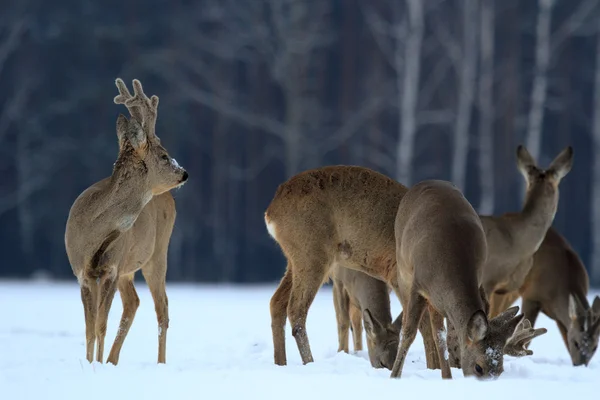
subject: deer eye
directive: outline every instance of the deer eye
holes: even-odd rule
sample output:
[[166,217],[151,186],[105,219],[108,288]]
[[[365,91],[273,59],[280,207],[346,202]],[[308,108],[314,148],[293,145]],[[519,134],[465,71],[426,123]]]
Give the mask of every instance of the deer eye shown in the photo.
[[164,153],[161,157],[161,159],[165,161],[169,161],[169,156],[165,154]]
[[579,343],[575,341],[573,342],[577,350],[578,348],[579,350]]
[[478,364],[475,364],[475,365],[474,369],[476,374],[479,376],[483,375],[483,371],[482,367]]

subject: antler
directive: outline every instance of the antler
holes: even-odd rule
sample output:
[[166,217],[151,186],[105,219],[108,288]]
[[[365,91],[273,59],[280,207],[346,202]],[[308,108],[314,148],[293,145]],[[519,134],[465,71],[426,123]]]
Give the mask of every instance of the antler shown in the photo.
[[519,324],[511,338],[507,342],[504,348],[504,354],[510,355],[516,357],[528,356],[533,354],[533,351],[529,350],[526,348],[533,339],[546,333],[547,329],[545,328],[533,329],[531,323],[528,319],[524,319]]
[[129,92],[125,84],[121,78],[117,78],[115,82],[120,94],[113,99],[116,104],[124,104],[128,109],[132,117],[139,121],[148,136],[155,137],[155,127],[157,115],[157,109],[159,101],[158,96],[154,95],[149,98],[145,95],[140,81],[134,78],[133,82],[134,96]]

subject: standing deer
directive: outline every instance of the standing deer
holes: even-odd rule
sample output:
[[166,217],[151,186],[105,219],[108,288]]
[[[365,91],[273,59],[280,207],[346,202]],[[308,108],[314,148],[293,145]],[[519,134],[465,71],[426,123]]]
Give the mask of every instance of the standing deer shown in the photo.
[[125,104],[131,115],[130,121],[122,114],[118,117],[116,127],[119,145],[119,153],[111,176],[96,183],[80,194],[71,207],[66,226],[65,241],[67,254],[74,274],[80,284],[86,329],[86,359],[92,363],[96,344],[96,360],[102,363],[108,315],[115,293],[118,288],[123,304],[123,312],[118,331],[107,361],[117,365],[121,348],[135,316],[139,302],[133,283],[135,272],[141,269],[153,297],[158,321],[158,363],[166,363],[166,334],[169,323],[167,295],[165,289],[168,246],[176,215],[174,199],[168,190],[181,186],[188,179],[188,173],[171,158],[155,133],[155,128],[159,98],[155,96],[149,98],[144,94],[141,83],[137,80],[133,80],[134,96],[132,96],[121,79],[117,79],[116,84],[120,95],[114,98],[115,104]]
[[355,351],[362,351],[362,319],[364,318],[369,359],[373,368],[384,368],[391,369],[397,352],[401,319],[397,318],[393,323],[390,309],[389,286],[384,282],[361,272],[341,267],[337,267],[332,270],[331,276],[333,283],[333,297],[337,321],[339,346],[338,351],[348,352],[348,331],[351,322]]
[[573,159],[573,151],[571,146],[567,147],[553,160],[548,169],[544,170],[539,168],[535,161],[524,146],[520,145],[517,149],[517,166],[527,182],[525,203],[520,213],[508,213],[499,217],[493,216],[481,216],[482,223],[485,231],[488,245],[488,257],[483,270],[483,286],[490,299],[490,317],[496,316],[503,310],[498,295],[517,290],[521,287],[531,267],[533,254],[537,251],[553,221],[557,208],[559,197],[558,187],[561,180],[571,170]]
[[461,350],[462,368],[464,376],[474,375],[480,378],[499,376],[503,371],[503,350],[507,341],[513,334],[524,315],[515,316],[519,307],[510,308],[492,320],[488,320],[485,293],[482,289],[483,267],[487,257],[487,242],[480,218],[461,192],[449,182],[434,180],[417,183],[405,195],[400,203],[395,222],[396,250],[398,280],[404,287],[401,291],[410,293],[408,303],[404,308],[400,343],[391,376],[400,378],[408,350],[416,336],[417,328],[427,308],[432,329],[436,336],[435,340],[443,378],[451,378],[446,345],[446,332],[444,326],[444,318],[448,319],[456,329]]
[[550,227],[539,249],[533,256],[533,265],[523,284],[518,290],[506,294],[502,299],[501,307],[509,307],[520,295],[522,299],[522,309],[526,317],[534,325],[540,310],[556,322],[574,366],[587,365],[596,352],[600,335],[600,297],[596,296],[590,308],[587,298],[589,284],[587,272],[581,260],[565,238],[554,228]]
[[[333,267],[348,268],[362,272],[390,284],[400,299],[404,301],[397,282],[394,228],[394,220],[400,201],[407,190],[404,186],[380,173],[366,168],[354,166],[328,166],[299,173],[280,185],[265,213],[265,222],[269,233],[278,243],[287,259],[286,271],[270,302],[275,365],[286,365],[285,326],[288,316],[303,364],[313,361],[306,329],[306,320],[309,309],[319,288],[328,278]],[[435,354],[430,324],[422,324],[420,328],[424,339],[429,368]]]

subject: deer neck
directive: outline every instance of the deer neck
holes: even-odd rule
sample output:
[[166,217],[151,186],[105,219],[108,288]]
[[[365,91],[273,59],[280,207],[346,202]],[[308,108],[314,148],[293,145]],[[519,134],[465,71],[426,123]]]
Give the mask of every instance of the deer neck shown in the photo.
[[463,299],[452,299],[447,302],[450,306],[446,312],[446,316],[455,329],[461,348],[465,346],[468,340],[467,327],[470,320],[475,313],[480,310],[486,312],[481,301],[478,291],[470,296],[467,296]]
[[515,225],[514,235],[515,243],[519,243],[521,248],[528,250],[527,253],[532,254],[537,251],[543,240],[548,229],[551,225],[557,209],[558,197],[558,193],[548,194],[545,187],[537,186],[528,191],[522,211],[515,218]]
[[132,227],[140,213],[152,198],[152,192],[147,182],[146,176],[147,168],[144,162],[140,159],[132,158],[124,159],[120,158],[115,164],[112,175],[104,192],[103,207],[96,216],[95,220],[103,220],[108,224],[110,229],[116,229],[121,232],[129,230]]

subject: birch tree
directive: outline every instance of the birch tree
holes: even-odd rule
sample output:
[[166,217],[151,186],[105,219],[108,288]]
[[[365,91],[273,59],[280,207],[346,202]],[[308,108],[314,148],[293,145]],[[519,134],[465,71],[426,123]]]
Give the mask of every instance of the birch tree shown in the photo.
[[494,119],[493,102],[494,58],[494,36],[495,31],[494,0],[482,0],[480,12],[480,70],[478,99],[479,117],[479,148],[478,155],[480,190],[480,200],[478,212],[483,215],[491,215],[494,211],[495,190],[493,132],[493,123]]

